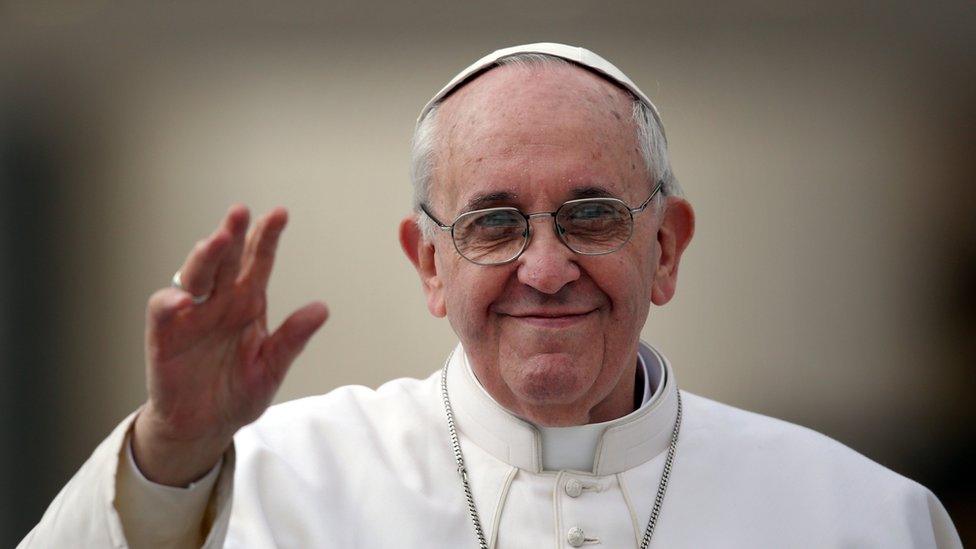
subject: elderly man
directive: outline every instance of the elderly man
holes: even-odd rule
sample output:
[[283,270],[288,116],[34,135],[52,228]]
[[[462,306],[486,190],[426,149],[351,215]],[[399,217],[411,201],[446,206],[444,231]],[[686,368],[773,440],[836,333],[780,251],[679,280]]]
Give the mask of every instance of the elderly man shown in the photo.
[[247,235],[248,210],[233,207],[214,234],[196,245],[170,287],[153,294],[148,306],[146,351],[149,395],[146,404],[116,429],[56,499],[22,546],[175,547],[580,547],[962,547],[950,520],[933,493],[815,432],[678,391],[675,373],[662,354],[638,340],[651,304],[665,305],[674,295],[680,259],[694,232],[694,214],[670,171],[662,125],[651,101],[617,68],[589,51],[556,44],[536,44],[496,51],[461,73],[422,110],[415,137],[416,212],[400,224],[400,243],[419,275],[431,315],[448,318],[461,343],[428,380],[396,379],[374,391],[354,386],[266,409],[289,365],[328,314],[319,302],[297,310],[272,334],[265,325],[265,291],[286,213],[275,209]]

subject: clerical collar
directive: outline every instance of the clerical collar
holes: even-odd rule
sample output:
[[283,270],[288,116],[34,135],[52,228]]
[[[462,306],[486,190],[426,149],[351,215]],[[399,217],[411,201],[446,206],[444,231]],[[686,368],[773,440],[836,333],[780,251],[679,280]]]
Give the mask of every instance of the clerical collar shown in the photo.
[[614,474],[633,467],[654,457],[666,449],[677,412],[677,388],[670,366],[665,357],[642,341],[638,354],[645,381],[643,404],[632,413],[612,421],[575,427],[555,428],[540,427],[519,418],[498,404],[479,383],[466,359],[463,348],[459,345],[452,356],[448,374],[448,382],[460,432],[495,457],[514,466],[533,472],[563,469],[592,472],[598,475]]
[[[575,470],[588,471],[592,469],[596,448],[603,433],[610,427],[627,423],[629,418],[651,402],[655,397],[659,397],[662,387],[660,381],[664,376],[664,370],[660,360],[652,354],[647,360],[638,352],[638,366],[642,371],[643,392],[640,406],[628,415],[611,421],[568,427],[547,427],[535,425],[541,435],[542,455],[542,462],[544,470]],[[648,362],[652,364],[652,368],[648,368]],[[650,389],[652,385],[655,389],[652,393]]]

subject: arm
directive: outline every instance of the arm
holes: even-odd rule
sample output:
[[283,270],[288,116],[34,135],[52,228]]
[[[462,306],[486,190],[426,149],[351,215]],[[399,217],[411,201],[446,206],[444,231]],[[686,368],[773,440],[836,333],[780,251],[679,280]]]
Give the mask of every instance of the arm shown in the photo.
[[[131,548],[191,548],[203,546],[212,531],[226,531],[226,519],[214,529],[214,518],[221,515],[221,511],[229,509],[234,465],[233,445],[217,465],[201,478],[184,487],[172,487],[155,483],[145,478],[133,459],[130,432],[120,453],[116,477],[116,495],[114,506],[120,517],[125,535]],[[229,513],[223,512],[223,518],[229,518]]]
[[76,546],[116,548],[126,546],[121,523],[112,505],[115,495],[115,471],[118,461],[118,453],[126,434],[134,419],[134,413],[127,418],[98,446],[90,457],[55,498],[37,525],[19,544],[18,548],[72,547]]
[[[144,532],[165,523],[163,505],[180,507],[177,515],[194,523],[171,531],[158,546],[180,546],[188,540],[195,544],[205,536],[205,546],[221,546],[229,519],[233,455],[232,443],[234,432],[258,418],[269,405],[291,363],[329,314],[323,303],[313,302],[292,313],[277,330],[269,333],[266,323],[266,290],[279,237],[287,221],[287,213],[281,207],[267,214],[248,232],[249,211],[241,206],[232,207],[216,231],[193,248],[180,271],[183,288],[164,288],[154,293],[148,301],[146,323],[146,365],[148,400],[139,412],[127,418],[97,450],[54,501],[38,525],[20,544],[24,547],[82,546],[127,547],[126,532]],[[180,491],[196,480],[205,479],[224,458],[215,490],[199,515],[200,493]],[[130,426],[133,465],[138,466],[134,476],[124,460]],[[193,296],[209,296],[204,302],[194,302]]]

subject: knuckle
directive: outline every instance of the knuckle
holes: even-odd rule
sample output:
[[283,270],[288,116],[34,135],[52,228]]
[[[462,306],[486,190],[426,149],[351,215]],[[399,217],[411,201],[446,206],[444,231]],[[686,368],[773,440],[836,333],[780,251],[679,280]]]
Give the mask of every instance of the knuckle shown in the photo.
[[233,295],[228,311],[232,317],[244,322],[249,322],[260,316],[265,311],[265,297],[262,292],[242,288]]
[[255,318],[259,316],[264,312],[266,303],[266,298],[262,292],[253,292],[247,302],[244,312],[245,317],[250,318]]
[[263,242],[258,248],[256,254],[261,258],[266,260],[270,260],[274,258],[275,252],[275,248],[273,242]]

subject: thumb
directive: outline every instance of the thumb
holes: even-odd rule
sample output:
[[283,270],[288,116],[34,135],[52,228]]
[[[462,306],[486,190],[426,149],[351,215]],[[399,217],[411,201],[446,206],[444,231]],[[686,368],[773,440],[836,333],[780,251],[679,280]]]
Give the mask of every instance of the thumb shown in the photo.
[[292,362],[303,349],[311,337],[324,323],[330,314],[324,302],[312,302],[293,312],[261,346],[260,354],[271,377],[276,381],[280,383]]

